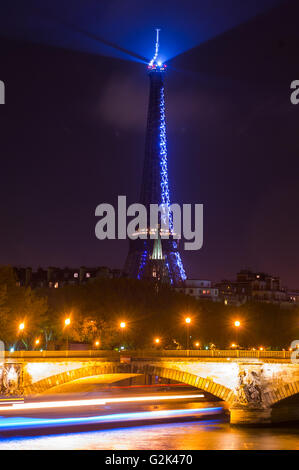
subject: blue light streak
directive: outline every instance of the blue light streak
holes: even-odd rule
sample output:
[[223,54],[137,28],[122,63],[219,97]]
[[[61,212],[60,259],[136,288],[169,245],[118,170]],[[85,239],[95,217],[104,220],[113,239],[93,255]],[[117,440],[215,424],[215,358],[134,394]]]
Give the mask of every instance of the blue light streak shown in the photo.
[[159,44],[159,33],[160,29],[156,29],[156,39],[155,48],[155,52],[154,56],[148,65],[152,67],[156,60],[158,56]]
[[146,248],[141,255],[140,264],[137,276],[138,279],[141,279],[143,274],[144,269],[147,259],[148,251]]
[[46,426],[52,426],[69,425],[82,424],[101,423],[112,422],[129,421],[153,419],[166,418],[192,415],[197,414],[205,414],[209,413],[214,414],[219,413],[223,411],[222,407],[211,407],[207,408],[182,409],[178,410],[165,410],[129,413],[120,413],[87,417],[58,418],[54,419],[28,418],[22,417],[6,418],[0,417],[0,430],[22,428],[34,428]]
[[180,272],[180,276],[183,281],[187,279],[187,278],[183,265],[179,252],[175,252],[176,261]]
[[166,266],[169,274],[170,284],[173,285],[173,279],[170,275],[170,267],[168,261],[165,261]]
[[[164,91],[164,87],[161,88],[160,103],[160,170],[161,200],[161,204],[163,204],[167,207],[169,219],[169,227],[172,231],[173,228],[172,215],[173,214],[169,212],[170,200],[168,178],[167,152],[166,124],[165,119],[165,106]],[[162,216],[164,224],[166,222],[167,214],[165,212]]]
[[[165,116],[165,108],[164,87],[161,87],[160,104],[160,173],[161,195],[161,202],[167,209],[163,211],[162,216],[163,223],[168,225],[170,232],[173,233],[173,214],[169,211],[170,203],[170,199],[168,177],[167,149],[166,125]],[[174,253],[175,257],[175,261],[179,272],[179,276],[182,281],[185,281],[187,278],[180,255],[176,250]],[[168,264],[168,271],[170,275],[171,283],[172,284],[175,282],[171,275]],[[174,249],[177,249],[177,243],[173,242]]]

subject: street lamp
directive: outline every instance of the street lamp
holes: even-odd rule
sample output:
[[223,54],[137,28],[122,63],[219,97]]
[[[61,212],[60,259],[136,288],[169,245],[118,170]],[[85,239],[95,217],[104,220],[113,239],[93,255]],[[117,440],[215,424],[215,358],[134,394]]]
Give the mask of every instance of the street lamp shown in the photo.
[[25,324],[26,323],[22,322],[18,325],[18,328],[20,335],[22,343],[25,345],[26,349],[28,348],[28,347],[25,341],[23,333],[24,333],[25,328]]
[[160,344],[160,338],[155,338],[154,341],[155,344],[158,345]]
[[[121,321],[119,325],[121,329],[121,340],[123,344],[124,341],[124,331],[126,327],[126,322],[122,321]],[[121,346],[124,350],[124,346],[122,345]]]
[[234,325],[236,329],[236,334],[237,346],[239,346],[239,340],[238,329],[240,328],[241,324],[242,323],[238,320],[236,320],[235,322],[234,320]]
[[185,320],[186,326],[186,330],[187,340],[186,342],[187,350],[189,350],[189,339],[190,341],[189,327],[191,322],[191,318],[190,317],[186,317]]
[[37,338],[35,341],[35,345],[38,346],[40,342],[41,341]]
[[[66,329],[66,340],[67,338],[66,346],[66,350],[70,349],[69,348],[69,342],[68,333],[68,329]],[[71,323],[71,319],[69,317],[65,319],[64,324],[65,322],[65,327],[67,328]]]
[[98,341],[97,339],[94,344],[95,344],[95,347],[99,347],[100,343],[99,339]]

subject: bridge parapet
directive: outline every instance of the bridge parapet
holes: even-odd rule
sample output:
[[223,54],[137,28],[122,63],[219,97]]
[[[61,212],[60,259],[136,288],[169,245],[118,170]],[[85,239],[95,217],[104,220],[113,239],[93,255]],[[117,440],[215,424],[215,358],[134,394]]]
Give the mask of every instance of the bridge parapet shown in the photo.
[[129,356],[133,358],[155,358],[174,357],[183,358],[187,357],[202,358],[229,358],[233,359],[237,358],[266,359],[291,359],[291,351],[271,351],[249,350],[237,350],[232,350],[128,350],[124,351],[100,350],[87,350],[79,351],[75,350],[47,351],[13,351],[15,352],[6,351],[5,356],[6,360],[13,359],[29,359],[33,358],[37,359],[50,358],[105,358],[117,359],[121,356]]

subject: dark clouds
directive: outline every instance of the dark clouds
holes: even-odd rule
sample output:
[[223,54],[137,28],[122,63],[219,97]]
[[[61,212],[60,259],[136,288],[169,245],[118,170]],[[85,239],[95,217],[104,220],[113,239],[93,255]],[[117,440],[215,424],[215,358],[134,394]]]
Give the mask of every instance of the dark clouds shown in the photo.
[[45,0],[41,2],[37,0],[15,0],[1,5],[0,33],[8,37],[29,40],[39,43],[114,57],[136,60],[136,56],[151,58],[153,51],[154,28],[160,27],[163,32],[163,44],[162,59],[167,60],[228,30],[279,4],[281,0],[251,0],[240,2],[240,0],[203,0],[199,2],[191,0],[142,0],[99,0]]

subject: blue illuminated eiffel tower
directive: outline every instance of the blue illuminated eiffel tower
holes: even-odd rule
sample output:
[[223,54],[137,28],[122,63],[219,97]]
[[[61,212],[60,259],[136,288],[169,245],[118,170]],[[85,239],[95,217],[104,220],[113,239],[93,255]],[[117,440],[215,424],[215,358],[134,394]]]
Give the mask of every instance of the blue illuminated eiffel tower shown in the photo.
[[[148,66],[148,70],[150,81],[150,88],[144,165],[140,201],[147,209],[148,213],[150,204],[164,204],[169,208],[170,202],[167,160],[167,146],[165,116],[164,77],[167,66],[158,60],[159,39],[159,29],[157,35],[155,54]],[[157,272],[157,261],[153,262],[155,240],[150,238],[148,226],[148,238],[142,239],[130,240],[130,246],[124,270],[128,277],[140,279],[155,279]],[[176,285],[185,280],[186,276],[178,249],[178,243],[170,234],[169,239],[161,238],[161,255],[159,272],[163,272],[162,280],[167,279],[172,285]],[[169,231],[172,232],[172,220],[170,216],[169,225]]]

